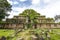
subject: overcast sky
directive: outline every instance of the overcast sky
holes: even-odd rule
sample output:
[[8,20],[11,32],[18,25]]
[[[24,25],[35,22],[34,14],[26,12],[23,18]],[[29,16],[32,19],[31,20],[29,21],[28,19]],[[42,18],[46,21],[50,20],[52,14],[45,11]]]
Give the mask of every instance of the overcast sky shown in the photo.
[[11,18],[15,15],[17,15],[26,9],[29,9],[27,8],[32,9],[33,9],[39,13],[46,16],[47,17],[54,17],[55,15],[59,15],[60,13],[60,0],[8,0],[8,1],[12,6],[12,11],[7,13],[11,14],[10,15],[9,18]]

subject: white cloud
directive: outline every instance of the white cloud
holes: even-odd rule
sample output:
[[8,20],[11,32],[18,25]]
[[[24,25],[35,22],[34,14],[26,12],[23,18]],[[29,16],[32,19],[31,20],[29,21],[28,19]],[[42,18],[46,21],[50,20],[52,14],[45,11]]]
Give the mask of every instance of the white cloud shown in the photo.
[[18,2],[16,1],[13,2],[9,0],[7,0],[11,5],[16,4],[18,4]]
[[40,3],[40,0],[32,0],[32,4],[36,4],[35,5]]
[[12,18],[14,16],[13,13],[15,14],[16,12],[11,11],[13,12],[8,12],[8,14],[10,14],[8,18]]
[[60,0],[44,0],[42,1],[46,4],[52,4],[57,2],[60,1]]
[[28,8],[31,8],[35,10],[43,15],[47,16],[48,17],[54,17],[57,13],[57,15],[60,14],[60,1],[58,0],[44,0],[44,3],[48,3],[48,5],[46,7],[45,5],[43,9],[40,8],[40,0],[32,0],[32,5],[28,7],[22,7],[24,8],[17,7],[13,7],[13,10],[18,12],[10,12],[13,13],[9,16],[11,17],[15,15],[17,15],[23,11]]
[[48,3],[52,0],[43,0],[45,4],[46,3]]
[[23,7],[25,8],[15,7],[11,8],[14,10],[10,12],[7,13],[10,14],[9,18],[11,18],[15,15],[20,15],[18,14],[23,12],[21,11],[23,11],[27,8]]
[[20,8],[22,7],[13,7],[12,9],[17,12],[21,12],[20,13],[26,9],[26,7]]
[[42,8],[41,13],[47,16],[48,17],[54,17],[56,15],[60,15],[60,1],[58,1],[52,4],[50,4],[43,9]]
[[22,2],[26,1],[28,0],[19,0]]
[[18,4],[18,2],[16,1],[14,1],[13,4]]
[[13,2],[9,0],[7,0],[12,6]]
[[54,17],[56,15],[60,15],[60,1],[58,0],[44,0],[44,3],[48,3],[47,7],[46,5],[42,10],[39,5],[39,8],[38,5],[34,6],[35,5],[31,5],[31,8],[35,10],[43,15],[45,15],[47,17]]

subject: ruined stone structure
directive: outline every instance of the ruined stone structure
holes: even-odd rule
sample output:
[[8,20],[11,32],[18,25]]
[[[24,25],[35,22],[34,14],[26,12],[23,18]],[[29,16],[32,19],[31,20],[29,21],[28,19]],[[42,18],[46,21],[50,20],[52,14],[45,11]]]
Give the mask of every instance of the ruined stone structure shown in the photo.
[[32,24],[32,28],[60,28],[60,24],[59,23],[55,23],[53,18],[46,18],[46,17],[42,15],[43,16],[38,16],[38,18],[33,20],[35,20],[37,21],[37,23],[33,23],[33,21],[32,22],[33,18],[32,20],[29,20],[28,16],[24,16],[20,15],[21,16],[14,16],[14,17],[10,19],[6,19],[6,23],[0,24],[0,27],[9,28],[25,28],[26,29],[27,28],[27,24],[30,24],[28,23]]

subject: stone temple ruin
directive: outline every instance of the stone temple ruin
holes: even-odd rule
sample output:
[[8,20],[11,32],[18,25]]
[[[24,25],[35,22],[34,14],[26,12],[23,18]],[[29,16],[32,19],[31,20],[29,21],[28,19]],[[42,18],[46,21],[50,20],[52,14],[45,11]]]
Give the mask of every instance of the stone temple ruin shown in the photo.
[[[27,28],[26,25],[28,21],[27,16],[21,16],[23,15],[19,16],[14,16],[14,17],[10,19],[6,19],[6,23],[0,24],[0,27],[9,28],[16,28],[14,27],[18,28],[16,27],[21,28]],[[45,18],[45,16],[39,16],[38,19],[34,19],[37,20],[38,23],[35,24],[34,25],[31,20],[31,24],[33,24],[32,26],[32,28],[60,28],[60,24],[59,23],[55,23],[53,19],[52,18],[48,19],[50,18]]]
[[1,27],[6,28],[12,29],[15,28],[19,28],[23,29],[23,28],[27,29],[27,24],[32,24],[32,28],[60,28],[60,24],[59,23],[55,23],[54,19],[52,18],[46,18],[44,15],[36,16],[38,18],[33,20],[35,20],[37,21],[37,23],[33,23],[33,21],[32,22],[33,18],[31,21],[29,18],[29,16],[18,15],[20,16],[15,16],[12,18],[11,19],[7,18],[5,22],[6,23],[0,23],[0,29]]

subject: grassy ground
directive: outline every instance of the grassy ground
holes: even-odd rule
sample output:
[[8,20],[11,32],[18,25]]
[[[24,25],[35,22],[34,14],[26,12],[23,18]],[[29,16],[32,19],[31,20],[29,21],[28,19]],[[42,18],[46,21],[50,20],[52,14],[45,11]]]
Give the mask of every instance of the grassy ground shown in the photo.
[[8,36],[14,33],[14,30],[4,29],[0,29],[0,37],[3,36],[7,37]]
[[[23,38],[24,37],[25,40],[31,40],[28,38],[31,37],[33,35],[30,32],[32,30],[32,31],[35,31],[35,33],[38,33],[40,35],[41,32],[42,32],[42,29],[28,29],[18,33],[17,36],[14,37],[12,40],[17,40],[18,38]],[[52,31],[51,32],[49,32],[49,34],[51,36],[51,40],[60,40],[60,29],[52,29]],[[10,29],[0,29],[0,37],[4,36],[7,37],[7,36],[10,36],[14,34],[14,30],[10,30]],[[43,29],[44,32],[48,29]],[[10,40],[11,40],[11,39]]]
[[[51,33],[50,31],[49,34],[51,38],[51,40],[60,40],[60,29],[52,29]],[[25,40],[27,38],[27,40],[29,39],[26,37],[32,36],[31,35],[29,31],[31,30],[27,30],[24,32],[18,34],[22,37],[24,37],[25,35]],[[39,29],[34,29],[35,33],[38,33],[40,35],[41,32],[43,32]],[[45,33],[46,30],[47,29],[43,29]],[[45,34],[43,34],[44,36],[45,38]],[[23,35],[24,36],[22,36],[22,35]]]

